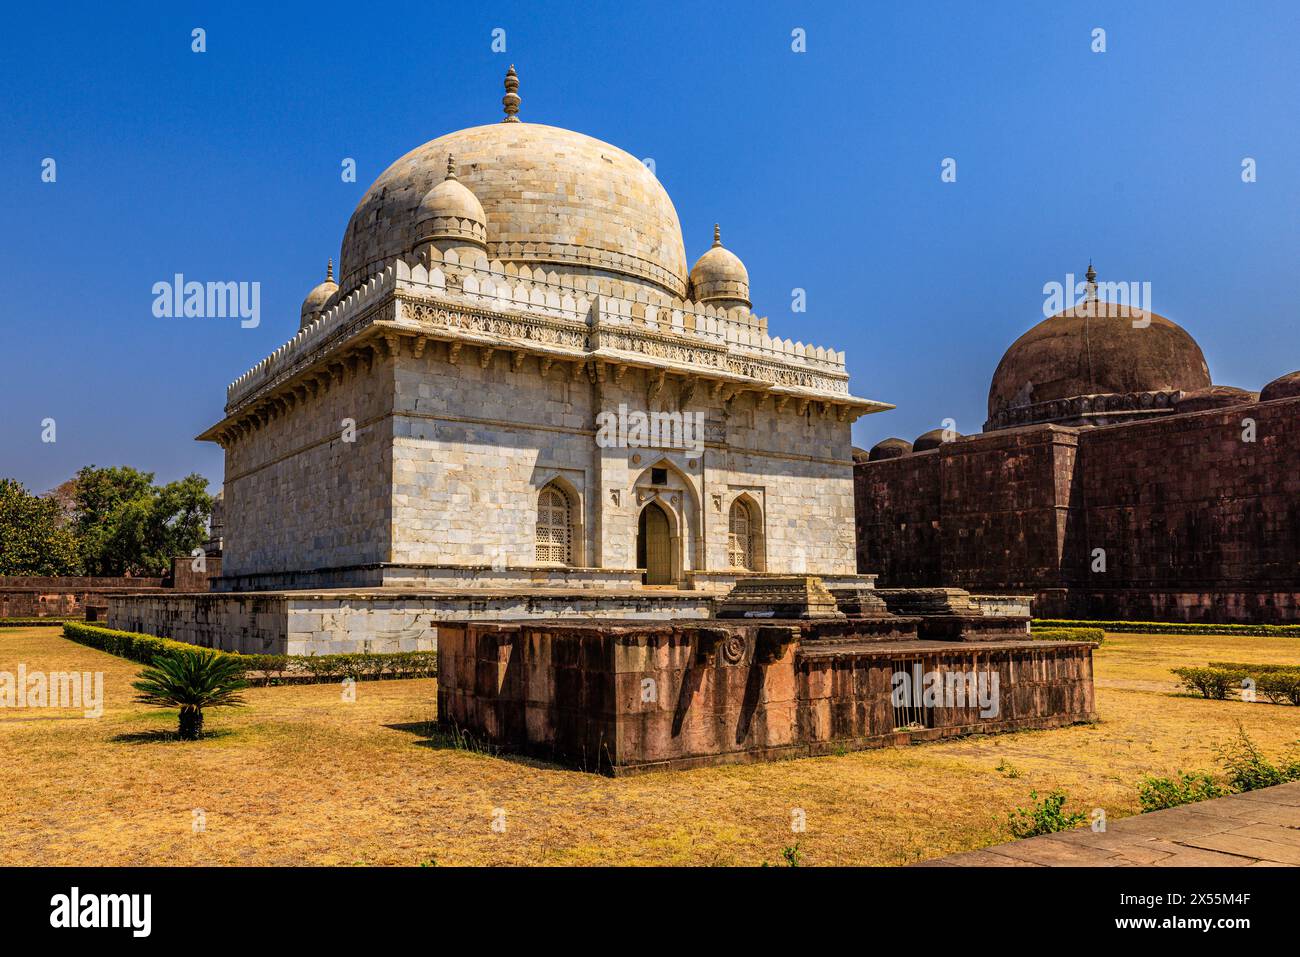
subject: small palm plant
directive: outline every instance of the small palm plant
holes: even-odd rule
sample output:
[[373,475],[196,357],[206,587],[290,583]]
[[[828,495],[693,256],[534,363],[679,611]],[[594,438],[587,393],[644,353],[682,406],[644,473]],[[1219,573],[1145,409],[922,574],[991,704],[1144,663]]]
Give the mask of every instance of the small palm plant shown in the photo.
[[152,665],[142,670],[133,686],[139,693],[135,700],[142,703],[180,708],[178,734],[181,740],[199,740],[203,729],[203,711],[205,707],[238,706],[244,703],[238,692],[249,686],[243,677],[243,665],[232,657],[202,650],[185,650],[158,656]]

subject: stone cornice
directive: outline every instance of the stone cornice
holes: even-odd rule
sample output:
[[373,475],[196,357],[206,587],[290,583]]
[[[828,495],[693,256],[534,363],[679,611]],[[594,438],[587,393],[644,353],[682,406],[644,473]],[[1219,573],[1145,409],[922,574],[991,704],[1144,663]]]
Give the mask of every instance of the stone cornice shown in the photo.
[[250,426],[256,428],[338,380],[360,360],[369,368],[375,357],[396,354],[408,340],[415,355],[422,355],[429,340],[451,343],[451,361],[456,361],[464,344],[476,348],[489,362],[495,349],[512,353],[518,366],[524,355],[543,356],[544,371],[554,362],[569,363],[575,376],[581,371],[602,380],[608,365],[618,379],[629,366],[657,370],[693,381],[701,378],[729,388],[725,400],[745,390],[775,395],[779,412],[792,397],[801,413],[814,401],[826,411],[835,405],[840,421],[894,406],[851,396],[841,353],[769,337],[755,321],[691,303],[655,303],[606,296],[579,288],[577,279],[561,283],[481,260],[472,266],[457,265],[454,253],[427,269],[423,264],[439,254],[433,249],[415,265],[399,260],[346,297],[230,386],[224,419],[198,437],[224,444]]

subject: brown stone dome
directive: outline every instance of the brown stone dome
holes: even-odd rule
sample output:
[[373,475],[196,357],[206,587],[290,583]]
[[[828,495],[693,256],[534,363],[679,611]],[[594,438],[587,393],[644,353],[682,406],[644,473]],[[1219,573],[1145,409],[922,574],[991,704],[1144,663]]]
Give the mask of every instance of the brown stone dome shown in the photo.
[[878,461],[888,459],[897,458],[911,453],[913,449],[911,442],[895,437],[889,437],[874,445],[868,454],[868,461]]
[[855,464],[863,462],[869,461],[869,453],[867,450],[854,446],[852,449],[852,460]]
[[458,180],[475,199],[486,220],[487,256],[507,262],[543,266],[563,273],[567,267],[651,285],[674,296],[685,297],[688,287],[687,263],[678,215],[665,189],[642,162],[622,150],[581,133],[534,123],[504,121],[453,132],[419,146],[392,164],[369,188],[351,217],[343,239],[340,269],[344,295],[398,256],[410,254],[416,243],[423,199],[445,178],[448,154],[454,154]]
[[[1101,410],[1132,411],[1171,406],[1175,393],[1209,388],[1212,384],[1205,357],[1194,339],[1177,324],[1153,312],[1144,314],[1121,305],[1096,300],[1091,311],[1081,305],[1041,321],[1015,341],[1002,358],[993,377],[988,400],[989,421],[985,430],[1042,422],[1068,420],[1077,410],[1062,401],[1091,397],[1078,405],[1085,415]],[[1149,318],[1149,325],[1134,328],[1133,322]]]
[[1267,384],[1261,391],[1259,397],[1260,401],[1269,401],[1277,399],[1300,396],[1300,370],[1282,376]]
[[1208,388],[1183,393],[1176,403],[1176,412],[1183,413],[1203,411],[1253,403],[1259,400],[1259,394],[1232,386],[1215,385]]
[[947,442],[963,437],[954,431],[941,429],[935,429],[927,432],[918,437],[912,444],[912,451],[919,452],[938,448]]

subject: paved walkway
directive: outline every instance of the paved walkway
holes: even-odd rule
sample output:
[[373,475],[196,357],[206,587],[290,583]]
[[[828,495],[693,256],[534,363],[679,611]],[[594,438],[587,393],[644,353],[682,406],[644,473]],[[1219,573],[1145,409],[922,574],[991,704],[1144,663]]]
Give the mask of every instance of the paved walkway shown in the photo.
[[1269,788],[1111,821],[1104,833],[1094,833],[1089,826],[922,862],[918,866],[1300,866],[1300,781]]

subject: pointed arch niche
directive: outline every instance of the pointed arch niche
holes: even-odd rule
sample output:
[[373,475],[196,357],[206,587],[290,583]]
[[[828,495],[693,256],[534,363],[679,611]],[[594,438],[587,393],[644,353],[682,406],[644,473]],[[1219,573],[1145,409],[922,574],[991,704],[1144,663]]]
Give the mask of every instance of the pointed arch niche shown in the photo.
[[755,572],[766,571],[764,523],[761,505],[749,492],[742,492],[733,499],[728,511],[727,544],[727,563],[730,568]]
[[[646,582],[678,584],[683,583],[687,572],[700,569],[700,507],[693,483],[688,476],[669,459],[663,458],[642,470],[634,480],[632,490],[638,510],[638,521],[633,532],[643,545],[648,521],[653,520],[657,528],[657,516],[646,516],[643,510],[652,505],[662,510],[668,525],[668,582]],[[644,567],[645,553],[640,547],[634,553],[639,567]]]
[[535,508],[535,527],[534,554],[537,565],[582,566],[585,562],[585,526],[583,516],[582,497],[575,486],[565,477],[558,475],[550,478],[538,491]]

